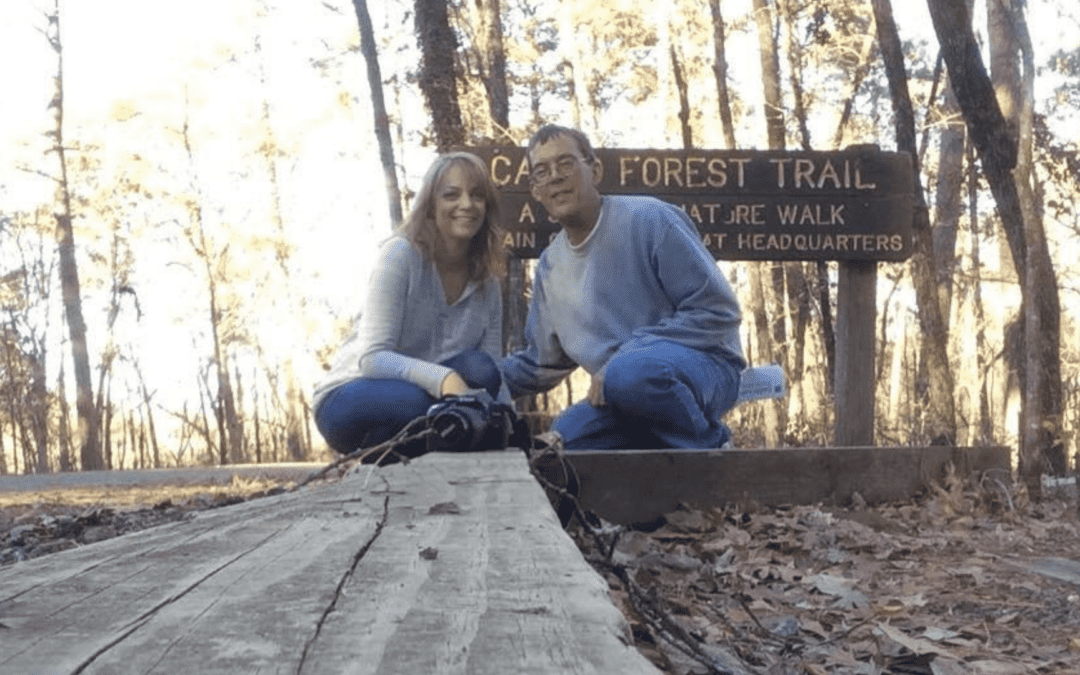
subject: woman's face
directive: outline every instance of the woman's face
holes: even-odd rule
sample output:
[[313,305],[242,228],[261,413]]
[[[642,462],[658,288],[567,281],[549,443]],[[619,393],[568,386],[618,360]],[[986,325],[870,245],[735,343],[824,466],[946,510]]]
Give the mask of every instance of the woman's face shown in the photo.
[[473,238],[482,227],[486,213],[485,192],[481,183],[472,174],[459,164],[455,162],[443,174],[435,192],[434,207],[436,229],[447,243],[454,241],[466,243]]

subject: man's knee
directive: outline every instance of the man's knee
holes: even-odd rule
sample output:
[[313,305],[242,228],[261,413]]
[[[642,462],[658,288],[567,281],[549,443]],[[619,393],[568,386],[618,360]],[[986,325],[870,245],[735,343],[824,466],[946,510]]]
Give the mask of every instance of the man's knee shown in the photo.
[[639,351],[616,355],[609,363],[604,375],[604,397],[606,402],[617,407],[625,406],[636,400],[645,387],[654,388],[657,383],[671,378],[671,370],[669,365],[663,358]]

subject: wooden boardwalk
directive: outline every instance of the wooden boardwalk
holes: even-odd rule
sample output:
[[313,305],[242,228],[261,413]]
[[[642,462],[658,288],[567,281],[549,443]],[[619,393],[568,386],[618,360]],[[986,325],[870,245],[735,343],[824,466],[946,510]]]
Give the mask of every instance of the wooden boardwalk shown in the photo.
[[562,529],[519,450],[468,455],[428,454],[408,464],[377,469],[366,483],[368,466],[338,481],[199,514],[193,520],[156,528],[0,569],[0,673],[15,675],[98,673],[229,673],[517,674],[528,673],[658,673],[632,645],[627,623],[609,599],[607,584],[587,563]]

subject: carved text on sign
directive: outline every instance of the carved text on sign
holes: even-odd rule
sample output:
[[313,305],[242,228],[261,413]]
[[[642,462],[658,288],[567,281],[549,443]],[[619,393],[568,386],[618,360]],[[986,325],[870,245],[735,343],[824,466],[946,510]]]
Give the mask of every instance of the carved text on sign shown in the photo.
[[[914,183],[910,158],[906,154],[882,152],[875,148],[862,147],[832,152],[813,152],[597,149],[597,156],[603,167],[600,191],[604,194],[649,194],[681,208],[698,227],[706,246],[719,259],[787,259],[904,260],[910,255]],[[487,147],[472,150],[485,159],[492,179],[500,188],[507,247],[520,257],[535,257],[560,230],[530,193],[528,164],[523,147]]]

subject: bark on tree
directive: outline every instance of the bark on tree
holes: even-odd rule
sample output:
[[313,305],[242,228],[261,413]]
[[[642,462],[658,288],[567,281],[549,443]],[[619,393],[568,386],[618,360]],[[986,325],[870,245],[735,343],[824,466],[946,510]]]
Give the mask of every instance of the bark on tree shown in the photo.
[[[784,363],[788,366],[788,378],[793,398],[800,401],[803,410],[826,408],[821,401],[809,400],[804,381],[804,360],[805,338],[810,316],[810,290],[806,272],[809,266],[799,262],[787,262],[774,267],[783,273],[783,285],[776,284],[778,291],[782,291],[787,300],[785,306],[790,317],[792,332]],[[813,148],[809,129],[807,109],[802,85],[804,56],[796,39],[795,9],[789,0],[779,0],[778,7],[783,14],[785,22],[787,60],[795,121],[798,125],[801,148],[808,151]]]
[[440,153],[464,145],[465,135],[459,104],[456,71],[458,41],[449,23],[446,0],[415,0],[415,26],[421,50],[419,84],[432,117],[436,148]]
[[48,472],[50,466],[48,453],[49,439],[48,417],[49,403],[49,395],[47,390],[45,366],[42,360],[38,359],[34,354],[27,354],[30,368],[29,396],[26,402],[27,412],[37,452],[37,464],[38,472]]
[[583,116],[582,111],[582,101],[583,95],[588,89],[585,81],[586,71],[580,49],[578,49],[575,16],[575,10],[576,0],[563,0],[559,5],[558,13],[559,35],[559,50],[562,60],[559,67],[564,71],[564,76],[567,86],[573,127],[581,129]]
[[947,341],[936,288],[936,277],[933,268],[932,234],[921,179],[913,110],[909,94],[901,44],[889,0],[872,0],[877,36],[884,61],[893,106],[897,149],[911,154],[915,179],[915,205],[913,223],[913,253],[911,259],[912,280],[915,288],[920,326],[924,343],[928,381],[926,408],[926,424],[930,445],[954,445],[956,438],[956,419],[953,395],[954,384],[947,353]]
[[58,443],[60,447],[60,471],[75,471],[74,460],[74,450],[71,436],[70,411],[66,394],[66,382],[65,369],[62,362],[57,377],[57,396],[59,403]]
[[950,88],[946,87],[942,106],[939,114],[941,118],[940,127],[938,172],[935,196],[934,224],[932,235],[934,266],[937,274],[938,294],[943,326],[948,331],[951,310],[957,231],[962,210],[961,187],[964,177],[963,164],[966,135],[959,109]]
[[720,0],[709,0],[712,17],[715,51],[714,64],[713,68],[715,75],[718,94],[719,111],[726,147],[730,149],[736,149],[736,144],[730,100],[730,94],[727,82],[726,36],[726,31],[721,8]]
[[[759,50],[763,77],[765,117],[768,147],[775,150],[784,149],[786,142],[782,98],[781,94],[778,50],[773,31],[771,13],[767,0],[754,0],[753,4],[759,44]],[[757,357],[759,362],[769,363],[777,360],[775,350],[782,349],[785,342],[782,334],[784,314],[780,300],[783,296],[783,286],[782,277],[771,276],[772,286],[769,290],[771,301],[766,296],[766,264],[772,269],[771,263],[760,263],[752,262],[747,265],[751,283],[750,313],[754,320],[759,353]],[[770,447],[778,447],[782,428],[780,403],[770,400],[763,403],[765,442]],[[779,341],[770,328],[767,306],[774,307],[774,327],[781,331]]]
[[976,331],[975,340],[976,362],[976,371],[978,375],[979,391],[978,434],[976,443],[991,443],[993,436],[990,409],[987,371],[989,362],[985,337],[986,320],[981,290],[981,270],[980,219],[978,207],[978,173],[975,167],[975,158],[973,144],[966,141],[965,148],[968,214],[971,237],[971,260],[973,281],[972,299]]
[[756,23],[763,80],[766,130],[767,134],[767,144],[770,149],[785,149],[786,138],[779,66],[778,50],[774,36],[771,11],[767,0],[753,0],[754,15]]
[[379,149],[380,160],[383,170],[389,210],[391,229],[396,228],[403,220],[401,192],[398,183],[389,120],[384,99],[382,78],[372,22],[366,0],[353,0],[359,26],[361,52],[365,60],[374,124],[374,129]]
[[1040,473],[1065,473],[1067,462],[1061,428],[1063,399],[1060,356],[1060,305],[1056,275],[1049,255],[1042,218],[1042,208],[1033,161],[1034,56],[1021,5],[1009,0],[991,0],[988,4],[988,29],[991,59],[991,77],[1003,115],[1010,128],[1016,130],[1018,141],[1016,165],[1012,172],[1022,217],[1026,259],[1022,279],[1024,360],[1019,372],[1023,396],[1021,436],[1022,441],[1021,470],[1029,484],[1039,484]]
[[481,71],[481,79],[487,95],[489,113],[495,131],[493,140],[497,144],[515,142],[509,132],[509,91],[506,75],[506,58],[503,37],[500,0],[475,0],[480,20],[477,49]]
[[95,407],[85,325],[82,309],[80,284],[75,252],[73,225],[74,216],[68,174],[68,165],[64,140],[64,87],[63,50],[61,41],[59,0],[55,0],[53,13],[47,16],[49,24],[47,36],[57,56],[57,73],[55,79],[55,96],[50,105],[54,114],[53,134],[59,166],[59,177],[57,183],[57,195],[60,211],[54,214],[57,230],[62,295],[71,346],[76,385],[76,406],[78,422],[77,439],[82,470],[98,470],[104,468],[100,438],[100,421]]
[[[993,194],[1021,285],[1026,308],[1031,308],[1030,316],[1043,322],[1035,337],[1045,337],[1048,341],[1029,343],[1025,337],[1023,352],[1033,357],[1036,376],[1043,378],[1043,387],[1033,386],[1034,382],[1024,382],[1025,400],[1048,396],[1042,409],[1025,406],[1025,422],[1022,430],[1025,446],[1022,450],[1022,470],[1030,488],[1039,489],[1038,474],[1048,465],[1056,470],[1059,443],[1055,442],[1058,421],[1053,418],[1053,390],[1060,391],[1060,354],[1053,341],[1058,340],[1059,306],[1056,281],[1041,239],[1042,232],[1032,232],[1036,249],[1030,259],[1023,210],[1013,170],[1017,165],[1017,127],[1006,120],[995,94],[994,87],[981,59],[966,3],[947,0],[928,0],[931,18],[949,71],[950,81]],[[1028,276],[1033,261],[1037,268]]]
[[690,108],[687,82],[683,71],[683,67],[673,42],[670,46],[670,57],[673,76],[679,100],[678,118],[680,123],[681,136],[684,150],[694,148],[692,130],[690,124]]

